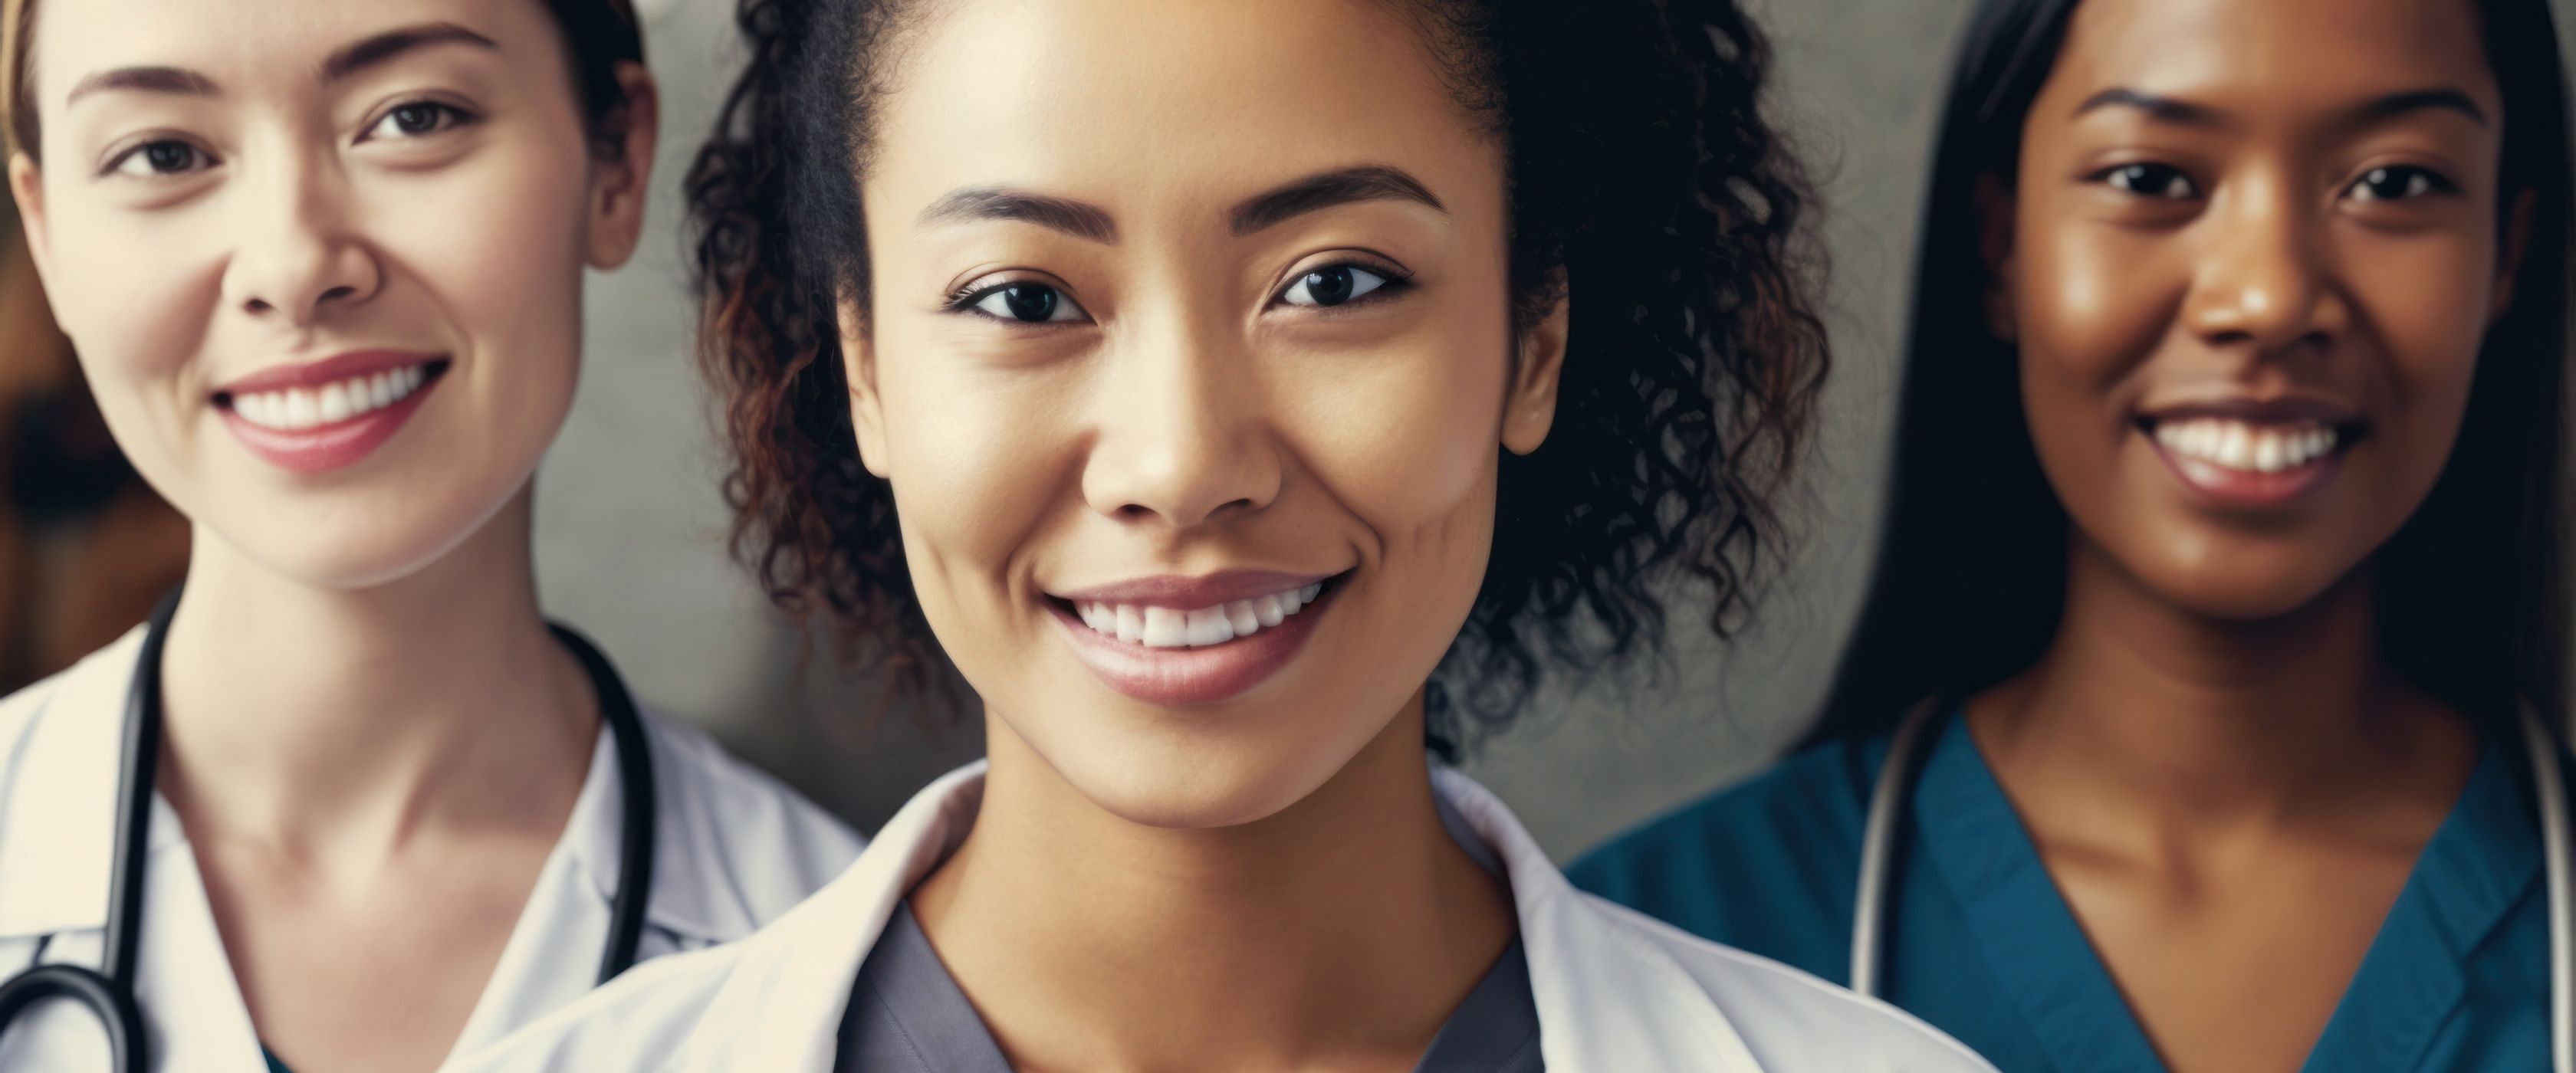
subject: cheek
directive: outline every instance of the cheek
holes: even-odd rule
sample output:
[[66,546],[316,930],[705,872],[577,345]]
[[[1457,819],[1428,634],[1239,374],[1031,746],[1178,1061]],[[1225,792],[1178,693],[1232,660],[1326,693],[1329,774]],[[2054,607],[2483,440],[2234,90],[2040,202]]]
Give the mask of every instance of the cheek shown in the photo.
[[186,439],[211,387],[195,359],[204,346],[219,300],[226,227],[221,211],[201,207],[149,217],[103,205],[78,190],[49,191],[51,234],[77,238],[52,244],[45,291],[58,326],[74,344],[89,385],[123,452],[173,499],[185,498],[187,482],[178,470],[190,450]]
[[2175,242],[2158,243],[2114,229],[2025,220],[2019,234],[2028,238],[2016,255],[2012,305],[2024,410],[2034,447],[2046,472],[2070,509],[2082,517],[2090,489],[2111,490],[2121,448],[2129,436],[2127,382],[2137,367],[2154,353],[2172,325],[2188,286],[2189,271]]
[[1079,460],[1091,392],[1079,361],[1041,369],[996,369],[943,360],[936,343],[880,332],[877,384],[887,457],[883,462],[896,495],[904,543],[917,589],[935,624],[960,593],[1004,589],[970,583],[973,578],[997,578],[1047,519],[1079,510]]
[[2347,244],[2342,275],[2361,317],[2386,357],[2387,397],[2381,433],[2405,471],[2402,483],[2418,493],[2427,491],[2457,438],[2486,330],[2493,293],[2493,245],[2479,233],[2401,242],[2365,235]]
[[2012,275],[2014,329],[2034,383],[2094,394],[2117,382],[2153,351],[2173,323],[2189,285],[2189,263],[2181,244],[2119,229],[2044,218],[2023,220],[2019,234],[2026,239],[2016,252]]
[[1270,375],[1283,402],[1281,422],[1284,437],[1332,497],[1387,541],[1402,541],[1452,517],[1469,499],[1482,497],[1499,449],[1499,424],[1509,360],[1508,342],[1499,317],[1441,317],[1358,353],[1280,355]]

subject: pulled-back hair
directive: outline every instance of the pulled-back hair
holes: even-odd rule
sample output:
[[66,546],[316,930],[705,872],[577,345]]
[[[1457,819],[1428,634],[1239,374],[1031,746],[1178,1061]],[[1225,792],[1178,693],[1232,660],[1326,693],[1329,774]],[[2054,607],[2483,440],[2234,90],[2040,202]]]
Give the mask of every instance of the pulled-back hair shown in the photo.
[[[1804,172],[1760,112],[1771,56],[1764,37],[1732,0],[1377,0],[1410,17],[1445,82],[1508,151],[1511,311],[1524,331],[1579,287],[1552,434],[1531,456],[1501,453],[1495,540],[1479,598],[1433,685],[1431,737],[1447,752],[1508,721],[1548,667],[1595,674],[1662,651],[1672,580],[1696,581],[1714,596],[1707,623],[1723,637],[1743,622],[1757,578],[1784,538],[1774,502],[1805,435],[1828,356],[1802,230],[1812,197]],[[891,485],[865,471],[856,452],[836,309],[845,301],[866,310],[872,282],[859,195],[895,43],[913,6],[896,0],[741,0],[738,19],[752,56],[687,179],[704,316],[703,366],[719,396],[734,462],[724,489],[737,514],[733,547],[775,601],[795,614],[829,613],[844,654],[891,673],[902,689],[947,679],[904,562]]]

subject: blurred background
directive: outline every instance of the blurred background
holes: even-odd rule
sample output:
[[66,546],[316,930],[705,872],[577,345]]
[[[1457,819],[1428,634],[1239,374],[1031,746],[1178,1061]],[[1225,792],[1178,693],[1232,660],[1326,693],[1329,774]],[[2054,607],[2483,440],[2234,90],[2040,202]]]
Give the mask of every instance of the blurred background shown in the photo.
[[[1802,538],[1747,634],[1722,650],[1678,613],[1672,672],[1662,681],[1547,692],[1512,730],[1491,740],[1466,767],[1507,799],[1558,859],[1768,762],[1801,730],[1822,694],[1870,567],[1925,166],[1951,47],[1963,25],[1969,0],[1756,0],[1779,51],[1773,111],[1804,147],[1824,187],[1823,247],[1832,264],[1829,318],[1837,353],[1821,429],[1791,508]],[[728,0],[641,0],[647,43],[666,107],[649,240],[633,264],[590,285],[586,375],[574,413],[539,476],[538,566],[547,609],[597,638],[647,703],[699,725],[869,832],[931,777],[981,754],[980,726],[898,711],[870,725],[880,685],[835,669],[824,646],[772,611],[725,554],[720,457],[687,352],[694,328],[680,233],[679,181],[740,59]],[[56,670],[128,629],[184,571],[188,529],[123,464],[87,398],[69,348],[54,329],[11,219],[0,219],[0,619],[0,693]]]

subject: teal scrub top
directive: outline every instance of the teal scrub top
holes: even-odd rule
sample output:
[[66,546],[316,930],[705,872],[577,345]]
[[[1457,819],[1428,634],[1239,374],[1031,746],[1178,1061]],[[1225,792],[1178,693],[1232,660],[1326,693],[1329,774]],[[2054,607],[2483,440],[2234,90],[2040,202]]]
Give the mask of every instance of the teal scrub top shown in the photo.
[[[2041,863],[2036,847],[1959,718],[1936,728],[1901,828],[1881,996],[1959,1039],[2005,1073],[2162,1073],[2163,1065]],[[2305,1065],[2309,1073],[2530,1073],[2548,1068],[2548,930],[2538,824],[2521,748],[2490,742],[2455,808],[2432,836]],[[1889,742],[1885,735],[1806,749],[1761,776],[1648,823],[1593,851],[1568,870],[1577,885],[1714,940],[1775,959],[1846,985],[1864,814]]]

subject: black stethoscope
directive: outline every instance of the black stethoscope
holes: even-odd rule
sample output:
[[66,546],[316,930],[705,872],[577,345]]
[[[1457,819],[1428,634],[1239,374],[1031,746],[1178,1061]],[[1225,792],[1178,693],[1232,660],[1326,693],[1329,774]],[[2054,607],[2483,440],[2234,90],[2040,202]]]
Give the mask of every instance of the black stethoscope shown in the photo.
[[[66,998],[88,1009],[106,1029],[115,1073],[139,1073],[150,1068],[149,1042],[133,989],[144,892],[143,850],[147,846],[161,733],[161,657],[163,641],[181,595],[175,590],[159,603],[148,622],[127,696],[117,823],[101,971],[66,963],[38,964],[0,983],[0,1031],[5,1031],[30,1004],[46,998]],[[603,720],[613,735],[621,780],[622,818],[619,882],[612,899],[609,939],[597,980],[604,983],[633,965],[637,959],[652,875],[656,809],[650,750],[631,698],[611,663],[587,640],[565,626],[549,624],[554,637],[579,660],[595,692]]]
[[[2518,719],[2535,791],[2544,853],[2545,895],[2550,938],[2551,1069],[2556,1073],[2576,1073],[2576,850],[2556,739],[2533,711],[2525,707]],[[1850,971],[1852,991],[1876,998],[1881,988],[1886,926],[1895,884],[1893,872],[1898,832],[1910,788],[1930,750],[1928,733],[1947,706],[1937,697],[1920,702],[1898,726],[1874,788],[1865,823],[1852,936]]]

